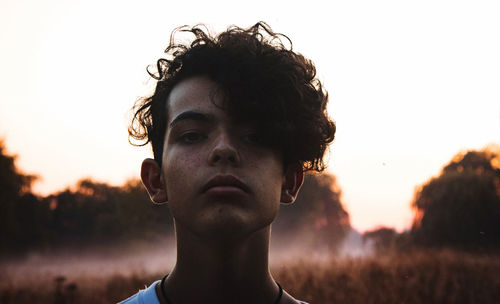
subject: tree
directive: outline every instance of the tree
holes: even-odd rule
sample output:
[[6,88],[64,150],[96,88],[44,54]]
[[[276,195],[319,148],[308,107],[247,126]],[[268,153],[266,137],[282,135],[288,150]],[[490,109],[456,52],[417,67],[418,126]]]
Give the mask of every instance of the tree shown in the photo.
[[18,198],[24,193],[28,193],[31,189],[31,184],[35,181],[36,177],[35,175],[31,175],[20,172],[15,163],[16,156],[8,155],[5,148],[4,142],[0,140],[0,195],[1,202]]
[[119,187],[88,179],[79,180],[74,191],[69,189],[49,196],[44,199],[45,206],[50,206],[51,212],[51,221],[48,227],[52,236],[52,243],[63,244],[70,242],[76,242],[80,244],[101,242],[124,241],[136,238],[152,237],[162,235],[172,231],[171,226],[172,220],[166,205],[156,205],[151,202],[145,189],[138,180],[129,180],[124,185]]
[[37,215],[37,203],[38,199],[30,193],[32,183],[36,178],[36,176],[23,173],[16,167],[15,162],[16,157],[12,155],[8,155],[5,148],[4,142],[0,140],[0,247],[2,252],[25,247],[36,238],[37,228],[33,223]]
[[350,227],[349,215],[345,210],[340,200],[341,192],[336,182],[336,178],[332,175],[323,173],[324,174],[306,175],[304,183],[294,204],[290,206],[282,206],[277,219],[273,225],[273,233],[276,232],[277,237],[272,240],[280,240],[285,243],[299,239],[302,245],[308,245],[314,247],[322,247],[326,249],[335,250],[340,244],[346,235]]
[[375,250],[380,251],[388,250],[390,249],[394,249],[396,245],[397,237],[398,239],[398,234],[395,229],[387,227],[379,227],[373,230],[368,231],[363,234],[363,241],[364,243],[369,241],[373,242],[373,247],[374,245]]
[[412,205],[417,211],[412,229],[412,239],[418,244],[440,247],[447,246],[471,250],[482,249],[500,248],[500,170],[498,166],[500,157],[498,151],[492,149],[480,151],[470,151],[466,153],[456,155],[442,170],[441,174],[437,177],[433,178],[417,190]]

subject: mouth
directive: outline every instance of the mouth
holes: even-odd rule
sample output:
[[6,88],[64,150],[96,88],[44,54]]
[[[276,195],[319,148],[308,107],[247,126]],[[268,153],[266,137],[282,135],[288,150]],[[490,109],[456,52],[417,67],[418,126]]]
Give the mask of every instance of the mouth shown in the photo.
[[242,194],[246,194],[250,192],[250,190],[248,186],[237,178],[231,175],[217,175],[208,181],[205,185],[202,190],[203,193],[206,193],[220,195]]

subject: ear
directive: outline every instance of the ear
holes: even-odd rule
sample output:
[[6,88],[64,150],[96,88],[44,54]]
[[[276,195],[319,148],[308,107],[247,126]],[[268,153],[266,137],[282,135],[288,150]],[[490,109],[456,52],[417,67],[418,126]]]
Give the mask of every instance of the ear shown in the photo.
[[141,177],[142,181],[148,192],[150,197],[153,202],[159,204],[166,203],[168,200],[166,189],[161,176],[161,169],[157,162],[153,159],[147,158],[142,162],[141,171]]
[[300,188],[303,185],[304,173],[301,167],[295,166],[289,166],[286,170],[285,175],[283,181],[280,202],[286,204],[290,204],[294,202],[296,198]]

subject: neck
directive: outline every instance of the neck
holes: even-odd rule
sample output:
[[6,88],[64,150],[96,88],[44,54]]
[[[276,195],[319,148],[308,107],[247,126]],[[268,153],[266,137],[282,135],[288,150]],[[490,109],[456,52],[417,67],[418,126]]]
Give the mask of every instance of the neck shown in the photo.
[[174,268],[166,280],[164,288],[172,304],[194,303],[267,303],[272,304],[278,295],[279,289],[269,271],[268,262],[269,245],[271,226],[267,226],[244,238],[233,240],[207,240],[192,233],[176,224],[177,250],[177,260]]

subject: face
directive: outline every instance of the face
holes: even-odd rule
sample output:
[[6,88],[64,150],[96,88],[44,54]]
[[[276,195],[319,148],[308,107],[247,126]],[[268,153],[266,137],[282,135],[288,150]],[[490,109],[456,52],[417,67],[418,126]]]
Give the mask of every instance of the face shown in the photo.
[[286,179],[283,167],[283,161],[280,153],[260,144],[253,126],[236,122],[225,111],[213,104],[220,104],[222,92],[214,82],[204,77],[191,77],[176,85],[169,96],[167,124],[162,161],[161,176],[169,206],[176,223],[176,229],[188,229],[197,235],[216,236],[228,235],[235,237],[251,233],[269,225],[276,218]]

